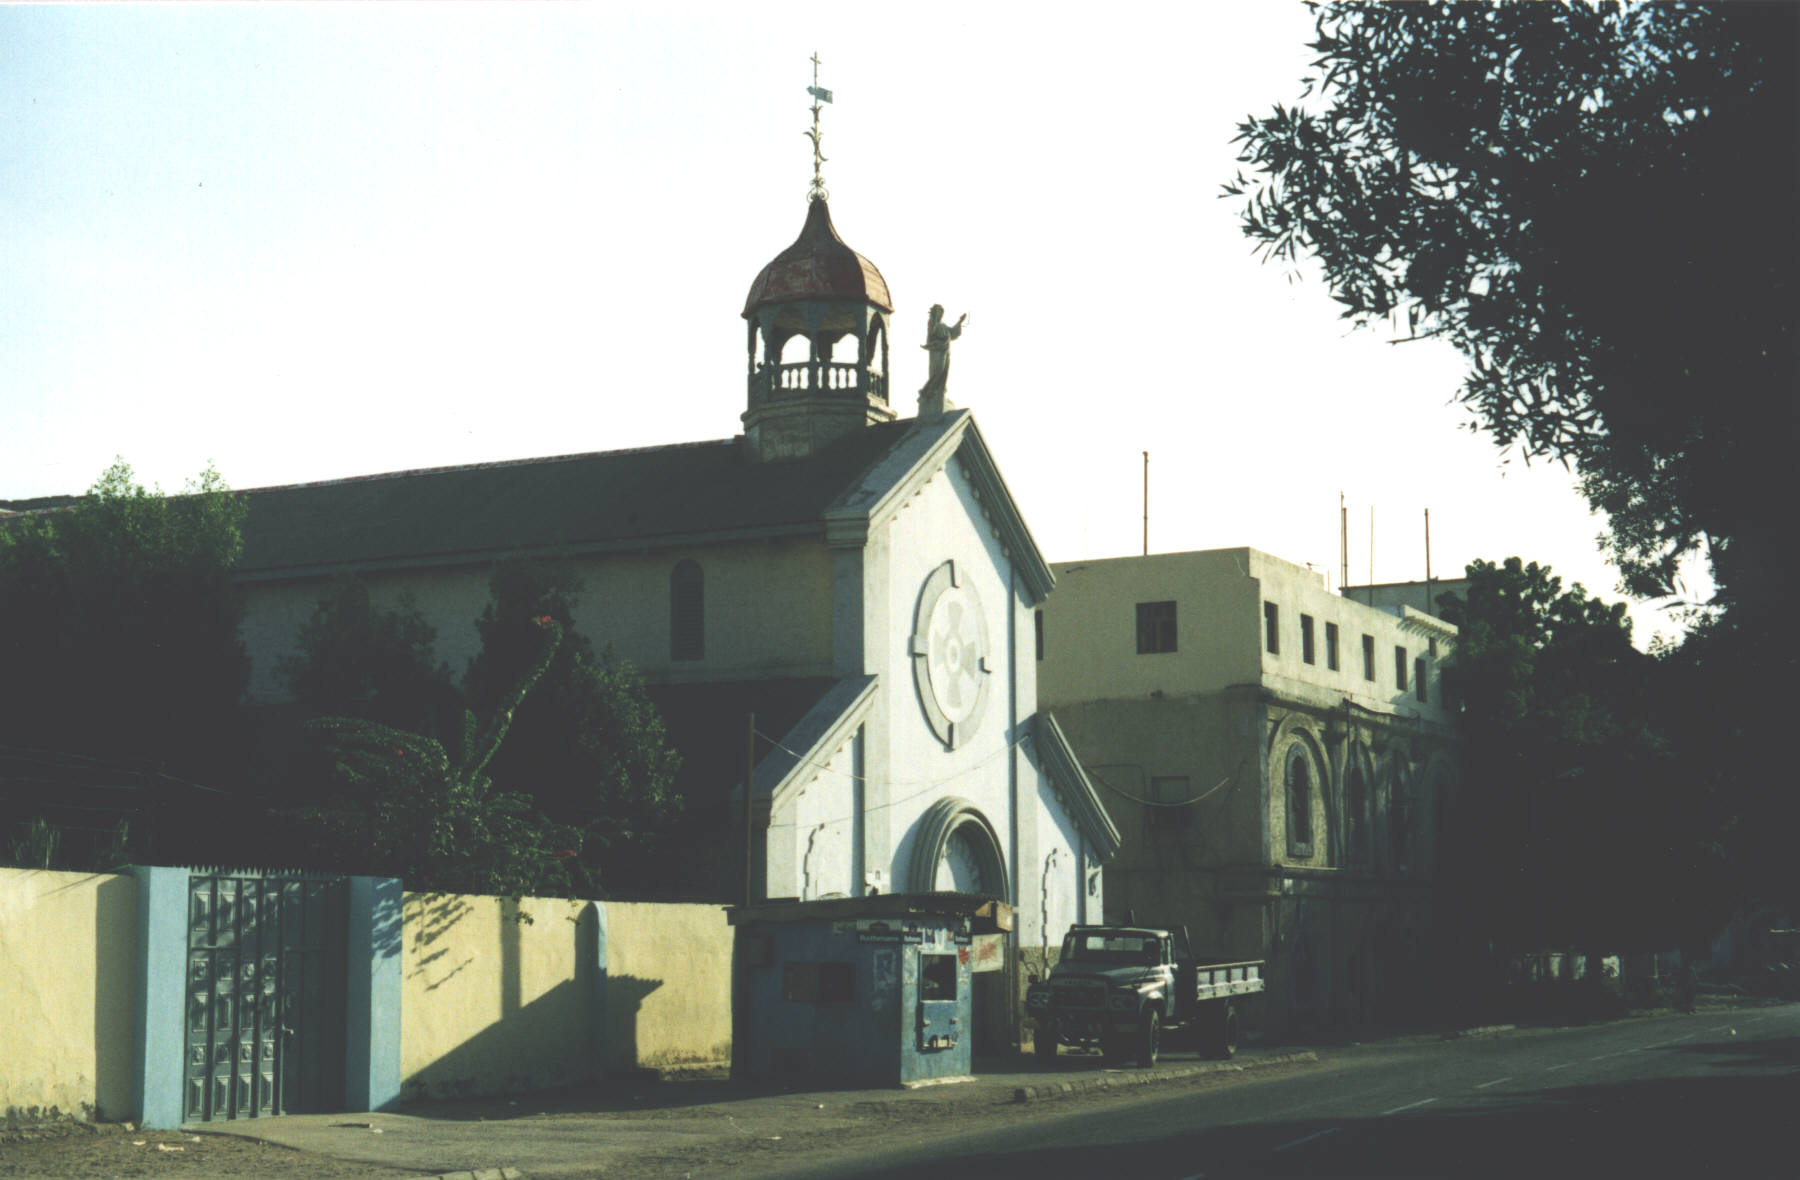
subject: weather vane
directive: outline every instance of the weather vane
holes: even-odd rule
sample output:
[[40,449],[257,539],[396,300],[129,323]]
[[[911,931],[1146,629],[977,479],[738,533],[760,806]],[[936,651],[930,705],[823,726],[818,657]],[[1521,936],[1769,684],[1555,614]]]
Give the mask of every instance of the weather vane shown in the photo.
[[812,129],[805,133],[813,142],[814,172],[809,191],[809,200],[827,200],[828,193],[822,178],[821,166],[828,159],[822,155],[820,147],[822,134],[819,123],[821,104],[833,102],[832,91],[818,87],[818,69],[821,60],[815,51],[811,58],[813,66],[813,83],[807,91],[814,101],[811,108],[812,118]]

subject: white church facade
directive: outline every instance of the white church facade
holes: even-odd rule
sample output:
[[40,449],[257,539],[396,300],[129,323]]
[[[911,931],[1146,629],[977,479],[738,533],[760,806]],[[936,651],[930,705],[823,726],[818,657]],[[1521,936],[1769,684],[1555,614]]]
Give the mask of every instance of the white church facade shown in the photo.
[[[813,197],[801,237],[757,276],[744,311],[749,355],[743,434],[716,441],[399,473],[251,491],[241,572],[255,701],[278,706],[287,696],[279,670],[331,576],[354,572],[387,604],[407,592],[438,632],[437,653],[459,672],[478,648],[475,623],[496,561],[542,555],[570,565],[585,582],[572,624],[640,669],[685,761],[679,783],[690,817],[662,882],[610,881],[614,894],[729,901],[758,901],[955,890],[998,898],[1014,906],[1013,962],[1027,965],[1057,946],[1070,923],[1102,920],[1101,868],[1119,849],[1120,835],[1055,722],[1037,703],[1033,618],[1054,582],[970,412],[944,408],[941,380],[908,420],[889,407],[886,358],[892,301],[877,269],[838,238],[823,197]],[[748,869],[741,787],[754,748]]]

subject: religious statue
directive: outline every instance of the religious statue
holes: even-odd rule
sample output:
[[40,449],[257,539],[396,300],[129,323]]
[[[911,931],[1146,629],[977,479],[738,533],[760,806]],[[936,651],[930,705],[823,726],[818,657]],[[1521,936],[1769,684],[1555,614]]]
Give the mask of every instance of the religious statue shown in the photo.
[[952,325],[944,323],[944,308],[935,304],[930,309],[926,341],[921,347],[929,351],[928,380],[919,392],[921,417],[934,416],[943,412],[949,364],[950,343],[960,336],[966,318],[966,313]]

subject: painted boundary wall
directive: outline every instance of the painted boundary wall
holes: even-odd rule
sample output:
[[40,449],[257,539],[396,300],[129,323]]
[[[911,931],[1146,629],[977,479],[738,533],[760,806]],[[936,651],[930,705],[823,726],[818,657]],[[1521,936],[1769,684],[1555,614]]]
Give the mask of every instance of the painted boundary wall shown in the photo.
[[729,1061],[732,935],[720,906],[597,902],[410,893],[403,900],[401,1060],[402,1094],[407,1098],[431,1098],[520,1091],[571,1084],[630,1069],[725,1065]]
[[129,1117],[134,1101],[134,1032],[137,1016],[138,913],[136,880],[128,876],[0,868],[0,996],[6,1015],[0,1022],[0,1116],[10,1119],[66,1114],[89,1119],[117,1120]]
[[[532,921],[517,922],[514,902],[492,897],[406,893],[403,897],[398,1022],[381,981],[363,981],[362,1028],[346,1030],[364,1049],[351,1051],[351,1107],[386,1106],[395,1090],[409,1099],[557,1086],[639,1068],[723,1067],[730,1058],[732,933],[720,906],[524,899],[518,906]],[[185,975],[184,941],[159,938],[160,958],[140,945],[144,903],[161,901],[176,929],[185,915],[187,870],[138,870],[143,877],[0,868],[0,994],[7,1016],[0,1024],[0,1123],[59,1115],[108,1121],[142,1117],[150,1126],[179,1124],[180,997]],[[353,897],[352,910],[371,916],[385,911],[382,896]],[[357,879],[364,892],[390,889],[392,882]],[[387,1081],[387,1060],[398,1060],[398,1085]],[[364,952],[362,962],[392,962],[385,954]],[[145,1010],[150,993],[174,998]],[[162,987],[143,988],[146,974],[161,977]],[[149,1087],[145,1080],[166,1074],[170,1085]],[[139,1029],[166,1033],[142,1044]],[[385,935],[371,929],[363,940],[378,944]]]
[[606,902],[603,906],[606,977],[602,992],[601,1053],[607,1071],[688,1066],[727,1066],[731,1058],[733,933],[724,908],[716,905]]

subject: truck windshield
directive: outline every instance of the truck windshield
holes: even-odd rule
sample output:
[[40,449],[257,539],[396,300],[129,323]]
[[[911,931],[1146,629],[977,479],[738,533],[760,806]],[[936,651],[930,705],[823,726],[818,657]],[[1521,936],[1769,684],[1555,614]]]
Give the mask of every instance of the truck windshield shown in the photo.
[[1158,939],[1137,934],[1125,935],[1115,932],[1094,932],[1067,935],[1062,956],[1065,960],[1122,964],[1157,963],[1161,961]]

